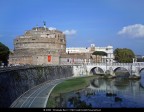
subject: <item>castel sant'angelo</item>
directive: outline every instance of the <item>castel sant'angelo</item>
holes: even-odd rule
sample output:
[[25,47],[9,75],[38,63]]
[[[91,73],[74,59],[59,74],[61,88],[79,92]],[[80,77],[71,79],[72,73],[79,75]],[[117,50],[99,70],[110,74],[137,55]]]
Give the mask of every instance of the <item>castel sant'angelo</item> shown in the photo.
[[[14,48],[13,53],[10,54],[9,59],[9,64],[12,64],[17,65],[15,64],[22,65],[26,64],[35,65],[41,65],[56,64],[54,65],[63,64],[80,64],[92,61],[94,61],[94,59],[92,55],[93,52],[96,51],[96,47],[94,46],[92,46],[88,48],[67,48],[67,51],[66,48],[66,38],[64,33],[60,31],[56,30],[51,30],[47,28],[45,22],[43,27],[35,27],[31,29],[33,30],[29,30],[24,33],[24,35],[19,36],[14,39]],[[111,46],[107,46],[109,47],[102,48],[109,52],[110,50],[110,60],[113,59],[113,49]],[[102,57],[99,59],[102,60]]]

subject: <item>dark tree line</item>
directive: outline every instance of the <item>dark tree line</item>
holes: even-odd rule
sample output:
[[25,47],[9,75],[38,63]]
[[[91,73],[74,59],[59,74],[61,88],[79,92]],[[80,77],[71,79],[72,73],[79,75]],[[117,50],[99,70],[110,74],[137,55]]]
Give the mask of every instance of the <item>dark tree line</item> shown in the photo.
[[96,51],[92,53],[92,55],[96,55],[103,56],[107,56],[107,53],[102,51]]
[[0,66],[3,62],[5,66],[6,65],[8,64],[8,60],[9,54],[10,53],[9,48],[2,43],[0,41]]

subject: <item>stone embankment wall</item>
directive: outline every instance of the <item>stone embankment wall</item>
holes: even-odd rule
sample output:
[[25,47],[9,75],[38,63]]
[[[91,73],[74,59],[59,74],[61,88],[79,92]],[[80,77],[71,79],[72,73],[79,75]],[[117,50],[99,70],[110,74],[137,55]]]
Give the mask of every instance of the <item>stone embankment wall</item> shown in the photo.
[[21,69],[8,71],[4,72],[0,72],[0,108],[7,107],[9,107],[12,103],[15,100],[22,94],[33,87],[46,81],[49,81],[66,77],[70,77],[73,76],[73,67],[71,66],[52,66],[40,67],[40,66],[38,67],[31,68],[25,69]]

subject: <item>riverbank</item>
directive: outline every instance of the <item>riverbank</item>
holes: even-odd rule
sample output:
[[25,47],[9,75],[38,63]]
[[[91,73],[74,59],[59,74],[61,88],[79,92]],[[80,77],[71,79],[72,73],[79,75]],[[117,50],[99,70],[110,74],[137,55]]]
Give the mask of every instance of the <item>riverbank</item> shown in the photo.
[[80,77],[75,78],[71,79],[69,79],[57,85],[53,90],[48,100],[47,107],[50,108],[54,108],[56,107],[56,103],[55,98],[59,96],[60,96],[60,94],[66,93],[68,92],[77,90],[85,88],[88,86],[89,86],[90,82],[90,80],[91,80],[97,77],[98,76],[93,75],[95,76]]

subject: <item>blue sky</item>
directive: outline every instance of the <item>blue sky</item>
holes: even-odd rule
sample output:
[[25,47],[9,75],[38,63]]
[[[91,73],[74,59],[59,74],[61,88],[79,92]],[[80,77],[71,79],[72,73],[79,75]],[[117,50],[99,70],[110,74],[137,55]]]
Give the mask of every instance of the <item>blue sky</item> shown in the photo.
[[65,32],[67,41],[67,47],[87,47],[93,43],[97,46],[103,47],[106,46],[111,45],[115,48],[129,48],[133,50],[135,54],[139,54],[144,55],[144,0],[0,0],[0,41],[6,45],[11,49],[13,49],[13,40],[16,36],[23,35],[26,30],[30,30],[38,24],[38,26],[43,26],[43,21],[47,21],[46,22],[47,27],[55,28],[61,31]]

